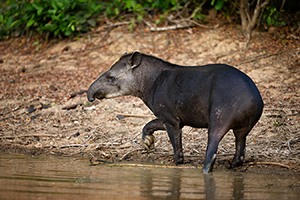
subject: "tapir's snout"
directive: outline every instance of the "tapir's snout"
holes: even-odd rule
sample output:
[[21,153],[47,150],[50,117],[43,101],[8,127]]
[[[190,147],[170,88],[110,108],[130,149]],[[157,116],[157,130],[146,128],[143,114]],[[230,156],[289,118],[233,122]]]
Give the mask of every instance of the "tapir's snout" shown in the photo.
[[104,82],[103,81],[102,77],[99,78],[91,84],[87,92],[87,95],[88,101],[92,102],[96,99],[101,99],[106,98],[108,93],[109,93],[110,89],[110,87],[105,86]]
[[91,84],[87,92],[87,95],[88,101],[93,102],[95,100],[98,88],[97,85],[97,80]]
[[87,96],[88,100],[88,101],[93,102],[95,100],[94,95],[93,91],[92,93],[91,90],[88,90]]

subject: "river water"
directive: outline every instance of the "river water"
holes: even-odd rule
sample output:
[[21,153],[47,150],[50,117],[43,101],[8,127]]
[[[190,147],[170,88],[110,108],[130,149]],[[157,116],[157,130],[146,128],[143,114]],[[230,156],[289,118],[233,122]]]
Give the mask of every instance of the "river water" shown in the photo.
[[72,200],[79,199],[120,199],[124,200],[128,199],[132,200],[145,199],[257,199],[300,199],[300,179],[291,175],[286,175],[258,174],[234,172],[229,172],[222,170],[214,170],[212,174],[208,175],[203,175],[200,169],[159,168],[147,167],[120,167],[104,165],[91,166],[88,160],[80,160],[72,158],[49,156],[38,156],[34,157],[26,155],[6,154],[0,154],[0,199],[68,199]]

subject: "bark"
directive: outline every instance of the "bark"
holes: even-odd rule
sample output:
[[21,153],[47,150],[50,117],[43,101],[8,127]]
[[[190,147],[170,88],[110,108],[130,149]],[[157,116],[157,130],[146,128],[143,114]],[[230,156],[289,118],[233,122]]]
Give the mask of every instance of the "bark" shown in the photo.
[[248,40],[250,40],[252,31],[253,31],[255,25],[258,17],[260,13],[260,11],[270,3],[270,0],[257,0],[255,7],[253,12],[250,11],[249,2],[249,0],[240,0],[240,12],[242,24],[242,30],[243,34],[247,37]]

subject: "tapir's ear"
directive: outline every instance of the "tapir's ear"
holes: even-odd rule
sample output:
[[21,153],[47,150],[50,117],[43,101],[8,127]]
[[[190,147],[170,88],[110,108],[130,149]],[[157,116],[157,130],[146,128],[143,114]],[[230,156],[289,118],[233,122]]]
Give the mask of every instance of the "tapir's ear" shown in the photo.
[[138,51],[135,51],[135,53],[134,51],[128,61],[131,68],[133,68],[137,67],[140,63],[142,58],[142,54]]
[[128,52],[124,51],[123,55],[127,55],[127,53]]

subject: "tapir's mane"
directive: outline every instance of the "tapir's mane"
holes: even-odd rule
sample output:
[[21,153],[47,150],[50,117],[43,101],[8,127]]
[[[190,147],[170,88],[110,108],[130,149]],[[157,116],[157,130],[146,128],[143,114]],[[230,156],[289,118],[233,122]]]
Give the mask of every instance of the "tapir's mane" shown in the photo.
[[[142,53],[140,52],[142,56],[148,57],[150,58],[154,58],[162,62],[167,63],[170,65],[175,65],[177,64],[170,63],[170,62],[163,59],[155,56],[153,55]],[[125,57],[129,57],[135,52],[130,52],[132,53],[125,53],[118,59],[114,62],[114,64],[120,60]]]

